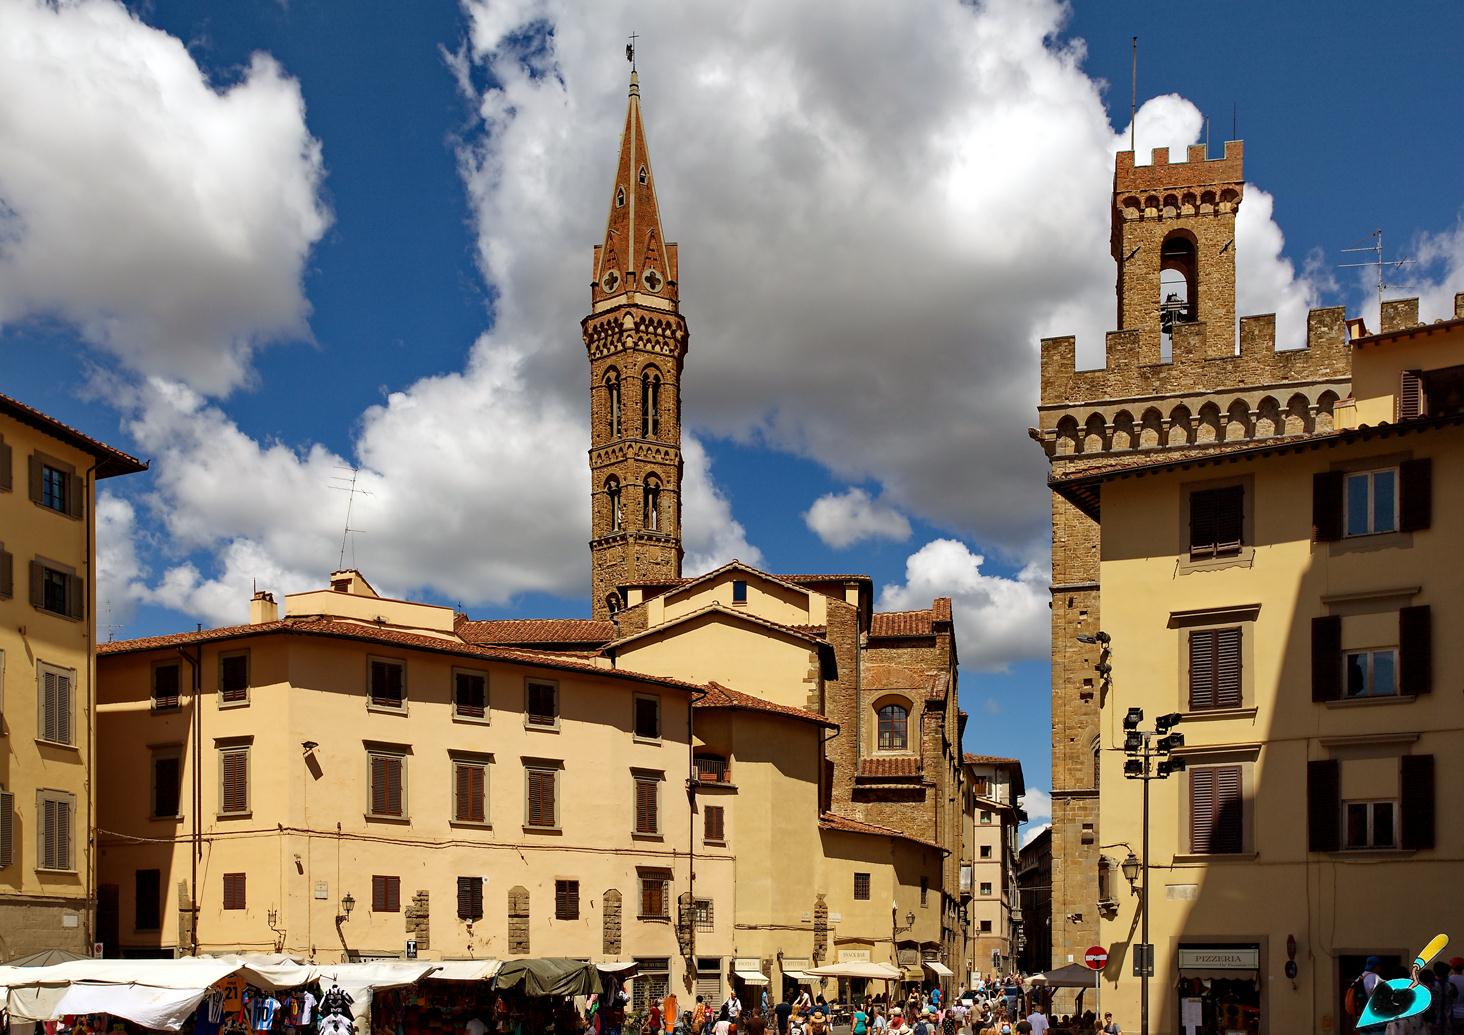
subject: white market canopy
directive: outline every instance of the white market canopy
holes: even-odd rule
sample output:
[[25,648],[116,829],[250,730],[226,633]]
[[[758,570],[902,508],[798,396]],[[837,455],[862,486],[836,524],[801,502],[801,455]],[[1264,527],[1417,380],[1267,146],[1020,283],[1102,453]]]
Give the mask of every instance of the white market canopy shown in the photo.
[[849,961],[814,968],[806,972],[809,976],[822,978],[829,977],[836,978],[896,981],[902,978],[902,972],[897,968],[889,965],[864,961]]

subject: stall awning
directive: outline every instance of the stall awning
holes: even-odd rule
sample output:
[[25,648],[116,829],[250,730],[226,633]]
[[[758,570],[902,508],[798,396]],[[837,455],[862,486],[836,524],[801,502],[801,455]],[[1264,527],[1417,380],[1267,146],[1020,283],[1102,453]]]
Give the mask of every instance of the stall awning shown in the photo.
[[939,977],[944,978],[949,978],[953,977],[953,972],[943,964],[938,961],[924,961],[923,966]]
[[889,965],[864,961],[852,961],[828,965],[806,972],[815,977],[857,978],[877,980],[899,980],[902,975],[900,970]]
[[77,983],[69,987],[54,1006],[57,1016],[103,1013],[122,1018],[149,1029],[165,1031],[178,1031],[197,1009],[207,990],[202,988],[164,988],[136,985]]
[[593,964],[567,958],[536,958],[507,961],[499,971],[495,980],[495,988],[504,989],[522,986],[523,993],[529,996],[568,996],[593,994],[599,991],[600,981],[599,972]]
[[813,984],[819,982],[820,978],[815,975],[811,975],[807,972],[803,971],[785,969],[782,972],[784,978],[795,982],[799,984]]
[[427,979],[471,982],[487,980],[495,976],[502,965],[498,960],[485,959],[483,960],[459,960],[439,961],[432,972],[426,975]]
[[753,958],[739,958],[733,960],[733,974],[734,978],[748,984],[769,984],[768,978],[762,973],[760,960]]

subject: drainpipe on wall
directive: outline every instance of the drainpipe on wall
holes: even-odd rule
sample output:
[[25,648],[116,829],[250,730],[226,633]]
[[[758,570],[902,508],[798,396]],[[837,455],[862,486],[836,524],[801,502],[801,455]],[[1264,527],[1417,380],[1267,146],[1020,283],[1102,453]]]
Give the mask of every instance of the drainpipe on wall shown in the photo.
[[201,650],[195,655],[179,647],[178,654],[189,662],[191,674],[193,741],[192,778],[192,835],[190,889],[190,955],[196,956],[198,952],[198,925],[199,899],[197,887],[198,881],[198,867],[202,851],[201,826],[202,793],[201,772],[202,711],[201,696],[201,674],[200,670]]
[[687,781],[688,803],[688,891],[690,911],[687,917],[687,989],[689,993],[694,990],[696,973],[696,955],[695,942],[696,928],[695,915],[696,901],[694,892],[695,872],[695,846],[696,796],[698,783],[694,758],[694,705],[707,696],[707,689],[698,689],[688,703],[688,757],[689,771]]
[[90,599],[87,603],[90,628],[84,628],[84,635],[89,638],[86,667],[87,747],[85,772],[87,811],[88,855],[86,881],[86,907],[83,911],[85,945],[88,950],[95,942],[96,886],[95,881],[99,840],[96,833],[94,811],[96,761],[95,756],[96,694],[95,666],[96,662],[96,603],[95,532],[95,471],[98,464],[94,463],[84,473],[83,482],[86,487],[86,513],[85,544],[87,579]]

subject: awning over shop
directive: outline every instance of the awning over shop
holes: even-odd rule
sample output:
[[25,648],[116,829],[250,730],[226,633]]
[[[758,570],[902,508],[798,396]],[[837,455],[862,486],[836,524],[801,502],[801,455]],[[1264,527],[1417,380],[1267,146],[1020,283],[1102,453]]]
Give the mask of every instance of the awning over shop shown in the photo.
[[924,961],[923,967],[941,978],[949,978],[953,977],[953,972],[942,963],[938,961]]
[[207,988],[163,988],[129,984],[124,985],[112,984],[76,983],[67,988],[53,1007],[56,1016],[80,1015],[102,1013],[126,1019],[146,1028],[165,1031],[178,1031],[197,1009],[199,1003],[207,992]]
[[425,976],[429,980],[441,980],[470,982],[487,980],[494,977],[502,966],[501,961],[488,959],[482,960],[460,960],[438,961],[432,971]]
[[407,986],[418,982],[437,965],[431,962],[392,962],[381,961],[366,963],[345,963],[320,967],[317,975],[323,991],[328,991],[333,984],[352,997],[351,1012],[359,1027],[369,1021],[372,996],[375,991]]
[[807,972],[810,976],[855,979],[884,980],[899,980],[903,975],[899,969],[889,965],[864,961],[849,961],[815,968]]
[[1031,977],[1027,982],[1032,985],[1047,987],[1090,988],[1095,985],[1095,972],[1080,963],[1074,963]]
[[503,964],[495,979],[495,988],[502,989],[521,987],[524,994],[531,996],[569,996],[594,994],[600,991],[600,975],[595,965],[578,960],[563,958],[538,958],[507,961]]
[[769,984],[768,978],[762,973],[760,960],[753,958],[739,958],[733,960],[733,974],[734,978],[748,984]]

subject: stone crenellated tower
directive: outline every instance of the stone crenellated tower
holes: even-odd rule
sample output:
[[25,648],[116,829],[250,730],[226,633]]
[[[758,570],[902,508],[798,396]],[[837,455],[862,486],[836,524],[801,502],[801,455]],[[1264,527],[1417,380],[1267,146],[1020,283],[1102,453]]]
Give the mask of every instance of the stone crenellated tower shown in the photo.
[[581,323],[590,365],[592,605],[595,618],[609,617],[622,607],[622,587],[681,576],[681,482],[682,478],[680,382],[688,341],[687,325],[679,310],[677,246],[664,240],[640,106],[639,78],[632,70],[627,111],[603,244],[595,247],[591,313]]
[[[1116,154],[1111,213],[1119,329],[1107,333],[1103,367],[1077,370],[1074,337],[1044,339],[1037,439],[1048,456],[1053,479],[1096,469],[1253,445],[1258,440],[1333,430],[1335,404],[1350,393],[1350,366],[1344,314],[1340,308],[1310,311],[1306,347],[1276,351],[1275,315],[1236,318],[1236,216],[1244,190],[1242,142],[1228,141],[1221,157],[1212,159],[1203,145],[1189,147],[1185,161],[1171,162],[1167,148],[1154,148],[1150,164],[1138,165],[1131,150]],[[1115,908],[1113,889],[1100,887],[1101,812],[1134,808],[1134,800],[1099,803],[1098,768],[1122,763],[1122,747],[1102,737],[1099,720],[1104,688],[1095,672],[1099,648],[1076,639],[1100,631],[1099,525],[1056,492],[1052,493],[1052,960],[1057,967],[1077,957],[1098,938],[1097,914]],[[1113,683],[1143,677],[1124,668],[1124,644],[1114,643]]]

